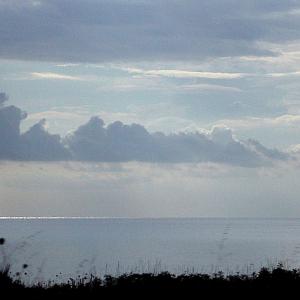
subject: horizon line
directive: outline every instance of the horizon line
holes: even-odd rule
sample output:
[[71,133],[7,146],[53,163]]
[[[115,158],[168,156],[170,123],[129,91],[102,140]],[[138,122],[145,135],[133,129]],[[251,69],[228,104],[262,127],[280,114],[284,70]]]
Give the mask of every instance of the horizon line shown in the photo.
[[206,216],[184,217],[180,216],[176,217],[177,216],[161,217],[120,217],[122,216],[114,217],[109,217],[87,216],[72,216],[68,217],[58,216],[48,216],[50,217],[44,216],[0,216],[0,220],[49,220],[62,219],[60,220],[67,219],[92,219],[119,219],[136,220],[167,219],[300,219],[300,216],[298,217],[248,217],[244,216],[238,217],[214,216]]

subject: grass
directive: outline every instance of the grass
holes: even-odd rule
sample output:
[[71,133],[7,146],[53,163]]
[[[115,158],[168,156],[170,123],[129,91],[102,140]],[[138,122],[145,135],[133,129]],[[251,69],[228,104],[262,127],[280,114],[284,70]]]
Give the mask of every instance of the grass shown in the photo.
[[203,274],[189,274],[175,275],[167,272],[163,272],[158,274],[146,273],[140,274],[130,273],[117,276],[105,276],[101,278],[92,275],[74,279],[70,278],[66,283],[40,283],[29,286],[14,278],[10,275],[9,266],[7,266],[0,271],[0,295],[6,294],[18,296],[22,296],[26,295],[32,298],[52,298],[56,296],[73,297],[80,296],[84,297],[91,296],[105,296],[113,294],[122,295],[134,293],[144,295],[168,293],[174,295],[196,293],[201,295],[227,293],[235,293],[240,292],[246,296],[250,293],[271,294],[285,293],[293,291],[300,291],[300,270],[287,270],[280,265],[273,269],[262,268],[259,272],[248,275],[238,274],[225,276],[221,271],[213,275]]
[[[104,298],[116,295],[120,297],[137,295],[140,299],[148,296],[152,298],[163,295],[184,297],[188,295],[192,295],[198,298],[228,295],[232,296],[236,295],[242,298],[261,296],[280,295],[286,296],[292,292],[300,292],[300,269],[287,269],[281,263],[273,268],[261,268],[260,271],[250,274],[242,274],[226,275],[222,272],[218,272],[212,275],[199,273],[175,275],[168,272],[154,273],[135,273],[133,272],[114,276],[108,275],[100,278],[94,275],[86,275],[75,279],[71,278],[66,282],[60,283],[55,283],[55,281],[41,282],[29,285],[24,283],[18,276],[13,276],[9,264],[3,264],[0,268],[0,297],[4,299],[3,296],[16,297],[29,297],[32,299],[51,299],[59,297],[68,298]],[[5,243],[5,239],[0,238],[0,251]],[[29,265],[23,264],[22,268],[26,270]],[[5,253],[2,248],[2,254]]]

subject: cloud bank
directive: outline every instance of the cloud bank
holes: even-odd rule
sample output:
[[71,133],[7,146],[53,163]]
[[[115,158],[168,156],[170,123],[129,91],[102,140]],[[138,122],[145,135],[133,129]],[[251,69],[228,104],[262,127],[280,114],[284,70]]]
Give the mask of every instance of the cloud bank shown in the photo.
[[185,0],[147,0],[139,1],[131,0],[127,1],[119,0],[76,0],[72,1],[64,0],[22,1],[16,0],[2,1],[0,3],[0,57],[7,58],[51,61],[94,62],[121,60],[188,60],[192,61],[206,57],[222,57],[247,55],[260,56],[271,56],[277,54],[262,47],[262,43],[274,43],[291,42],[300,38],[299,28],[300,24],[299,15],[299,2],[292,0],[243,0]]
[[8,95],[7,97],[6,93],[2,92],[0,92],[0,108],[8,99]]
[[52,135],[46,131],[43,125],[45,121],[43,120],[31,127],[26,133],[22,134],[20,132],[20,122],[27,117],[27,114],[14,106],[7,106],[0,109],[0,159],[23,160],[43,160],[47,161],[56,160],[63,160],[69,158],[69,154],[61,142],[60,136],[56,135]]
[[142,126],[138,124],[126,125],[119,121],[114,122],[106,126],[100,117],[93,117],[85,124],[81,125],[78,129],[64,138],[49,133],[45,127],[45,118],[33,126],[25,133],[20,133],[20,123],[28,115],[15,106],[5,106],[0,109],[0,159],[5,160],[46,161],[62,161],[67,160],[105,162],[122,162],[137,161],[157,163],[188,163],[211,162],[250,167],[269,165],[274,161],[284,161],[290,159],[289,155],[278,150],[266,148],[256,140],[241,141],[234,137],[232,131],[225,127],[213,127],[211,131],[204,133],[197,132],[189,133],[176,133],[167,135],[161,132],[150,133]]

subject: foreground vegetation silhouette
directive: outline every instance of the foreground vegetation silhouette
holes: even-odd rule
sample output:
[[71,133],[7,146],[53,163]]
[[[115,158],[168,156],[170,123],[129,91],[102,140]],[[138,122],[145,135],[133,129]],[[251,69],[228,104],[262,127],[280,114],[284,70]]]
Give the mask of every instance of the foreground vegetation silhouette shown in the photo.
[[12,277],[8,266],[0,271],[0,294],[12,296],[28,296],[32,298],[52,298],[56,296],[75,297],[104,296],[116,294],[119,295],[131,294],[131,293],[143,295],[160,294],[166,293],[170,295],[175,295],[195,293],[202,295],[214,295],[241,292],[245,297],[249,293],[271,294],[286,293],[294,291],[300,291],[300,270],[288,270],[279,265],[279,266],[271,270],[263,267],[259,272],[248,275],[237,274],[224,276],[222,272],[213,275],[203,274],[188,274],[176,275],[165,272],[158,274],[145,273],[143,274],[137,274],[131,273],[118,276],[113,276],[107,275],[101,278],[91,275],[90,276],[76,279],[70,279],[65,283],[40,283],[28,286],[19,280]]

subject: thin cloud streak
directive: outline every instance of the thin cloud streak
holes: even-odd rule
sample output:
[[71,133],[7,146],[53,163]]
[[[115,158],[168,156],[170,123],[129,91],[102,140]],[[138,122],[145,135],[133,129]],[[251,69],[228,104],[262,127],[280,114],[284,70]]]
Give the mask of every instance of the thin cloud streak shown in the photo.
[[228,126],[231,128],[249,129],[254,128],[259,128],[266,127],[273,128],[279,126],[295,126],[300,124],[300,115],[290,114],[285,114],[273,118],[253,117],[249,117],[242,119],[232,119],[220,120],[216,123]]
[[147,70],[136,68],[122,68],[126,71],[131,74],[138,74],[146,76],[158,76],[174,78],[188,78],[211,79],[237,79],[249,77],[271,77],[275,78],[293,76],[300,76],[300,71],[284,72],[260,73],[259,72],[255,73],[245,73],[223,72],[218,72],[196,71],[185,70],[171,69]]
[[32,72],[31,74],[30,72],[31,78],[36,79],[42,79],[59,80],[66,80],[77,81],[81,81],[85,80],[84,78],[76,76],[72,76],[58,73],[46,72]]
[[131,74],[140,74],[150,76],[163,76],[167,77],[184,78],[197,78],[218,79],[235,79],[244,77],[248,74],[238,73],[213,72],[192,71],[184,70],[169,69],[153,70],[145,70],[137,68],[124,68],[124,70]]

